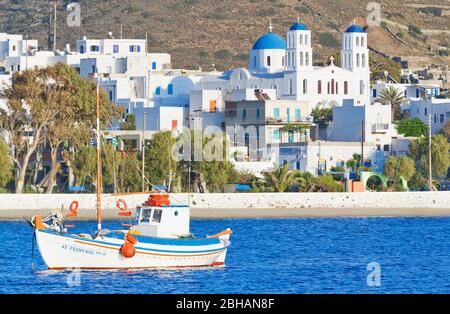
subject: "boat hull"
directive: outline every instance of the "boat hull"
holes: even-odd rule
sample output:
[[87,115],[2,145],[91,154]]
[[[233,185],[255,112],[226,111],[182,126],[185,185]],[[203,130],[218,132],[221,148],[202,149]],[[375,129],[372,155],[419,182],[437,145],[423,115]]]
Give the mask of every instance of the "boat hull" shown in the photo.
[[215,244],[195,245],[184,245],[182,240],[178,241],[180,245],[170,245],[138,242],[135,246],[136,254],[131,258],[125,258],[120,252],[120,248],[125,241],[117,238],[107,237],[99,238],[94,240],[73,236],[67,236],[47,231],[35,230],[36,238],[39,250],[44,261],[49,269],[132,269],[155,268],[190,267],[197,267],[220,266],[224,265],[227,249],[231,242],[226,238],[221,238]]

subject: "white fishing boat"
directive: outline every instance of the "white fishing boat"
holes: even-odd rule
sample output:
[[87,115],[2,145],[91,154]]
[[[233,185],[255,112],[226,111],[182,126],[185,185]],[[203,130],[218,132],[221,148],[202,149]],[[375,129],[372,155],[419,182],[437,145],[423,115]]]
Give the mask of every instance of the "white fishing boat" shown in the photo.
[[[174,205],[170,203],[168,194],[151,194],[146,202],[136,208],[135,218],[133,223],[126,226],[125,230],[112,230],[102,229],[100,161],[99,103],[97,97],[97,215],[98,227],[94,233],[69,233],[64,223],[64,217],[62,212],[52,213],[46,217],[36,216],[25,219],[33,226],[39,251],[47,267],[54,270],[65,269],[134,269],[184,267],[207,267],[224,265],[232,231],[227,229],[217,234],[203,238],[197,238],[190,234],[190,211],[188,205]],[[73,209],[71,216],[76,215],[76,208]]]

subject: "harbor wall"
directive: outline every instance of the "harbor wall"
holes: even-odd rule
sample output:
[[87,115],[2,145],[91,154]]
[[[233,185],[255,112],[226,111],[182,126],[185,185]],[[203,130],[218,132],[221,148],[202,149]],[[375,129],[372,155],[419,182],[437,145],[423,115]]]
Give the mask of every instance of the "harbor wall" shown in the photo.
[[[366,210],[375,211],[376,215],[388,214],[394,209],[420,209],[422,213],[450,213],[450,192],[384,192],[380,193],[234,193],[212,194],[191,194],[190,201],[192,211],[196,217],[218,217],[223,212],[225,217],[236,216],[251,216],[259,210],[270,210],[273,217],[279,213],[281,217],[288,209],[291,216],[306,214],[314,214],[314,210],[321,210],[322,216],[329,216],[336,215],[344,210],[347,215],[360,215]],[[63,207],[66,214],[69,210],[70,202],[75,201],[79,202],[78,217],[82,219],[95,218],[96,196],[91,194],[0,194],[0,219],[18,219],[25,215],[45,214]],[[108,219],[119,218],[116,203],[119,199],[124,199],[132,213],[134,207],[143,203],[147,198],[149,194],[117,195],[102,195],[103,218]],[[188,194],[171,194],[171,201],[175,204],[188,204]],[[216,215],[210,215],[213,211]]]

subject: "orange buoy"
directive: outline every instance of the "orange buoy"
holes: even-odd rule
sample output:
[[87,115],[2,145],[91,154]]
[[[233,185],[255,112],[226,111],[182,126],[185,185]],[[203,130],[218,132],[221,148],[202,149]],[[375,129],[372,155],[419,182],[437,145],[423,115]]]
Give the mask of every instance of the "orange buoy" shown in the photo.
[[123,199],[119,199],[116,204],[116,206],[119,210],[123,212],[127,211],[128,208],[126,203]]
[[126,258],[130,258],[134,257],[136,252],[134,246],[130,243],[126,242],[121,246],[120,250],[120,254],[124,257]]
[[70,209],[70,213],[66,216],[71,217],[77,217],[77,212],[79,205],[78,201],[74,201],[70,204],[69,211]]
[[137,243],[137,239],[131,234],[128,233],[125,238],[125,242],[127,242],[133,245],[135,245]]

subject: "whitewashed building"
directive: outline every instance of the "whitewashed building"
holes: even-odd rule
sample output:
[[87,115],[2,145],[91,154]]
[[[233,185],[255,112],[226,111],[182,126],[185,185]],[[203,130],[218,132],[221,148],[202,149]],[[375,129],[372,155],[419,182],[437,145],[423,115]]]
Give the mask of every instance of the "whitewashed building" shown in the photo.
[[[196,90],[214,90],[223,104],[223,99],[236,101],[243,100],[251,100],[255,90],[273,91],[271,99],[276,100],[290,100],[308,102],[309,112],[317,106],[331,106],[341,105],[345,99],[354,99],[357,104],[363,105],[370,103],[370,83],[369,54],[367,46],[367,34],[360,26],[352,25],[343,33],[341,67],[336,66],[332,57],[330,65],[322,67],[314,66],[311,32],[306,25],[296,21],[286,33],[286,40],[272,31],[272,26],[269,27],[269,32],[258,39],[250,51],[248,69],[240,68],[227,71],[217,76],[207,76],[196,86]],[[204,99],[204,103],[196,105],[204,109],[209,107],[210,99]]]

